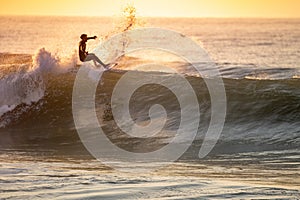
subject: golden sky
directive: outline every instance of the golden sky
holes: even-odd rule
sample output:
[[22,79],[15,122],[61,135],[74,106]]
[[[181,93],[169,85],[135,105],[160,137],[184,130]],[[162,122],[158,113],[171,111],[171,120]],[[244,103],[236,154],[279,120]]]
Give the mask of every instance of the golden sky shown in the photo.
[[133,4],[137,8],[137,13],[141,16],[154,16],[177,17],[267,17],[271,18],[286,17],[300,18],[300,0],[79,0],[0,0],[0,15],[53,15],[106,16],[112,16],[117,15],[124,6],[129,3]]

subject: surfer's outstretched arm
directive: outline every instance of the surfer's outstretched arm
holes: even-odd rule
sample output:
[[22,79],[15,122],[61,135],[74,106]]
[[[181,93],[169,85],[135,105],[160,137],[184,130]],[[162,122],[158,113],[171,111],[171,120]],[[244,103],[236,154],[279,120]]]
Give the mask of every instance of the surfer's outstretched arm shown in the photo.
[[87,37],[87,40],[92,39],[96,39],[97,37],[98,36],[94,36],[92,37]]

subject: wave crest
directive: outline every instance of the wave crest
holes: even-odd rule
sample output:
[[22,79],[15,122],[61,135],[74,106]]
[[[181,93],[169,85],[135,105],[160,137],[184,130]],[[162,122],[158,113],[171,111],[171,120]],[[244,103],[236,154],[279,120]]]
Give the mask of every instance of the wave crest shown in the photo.
[[[0,93],[2,94],[0,97],[0,118],[5,113],[11,111],[18,106],[22,104],[29,105],[34,102],[36,102],[43,98],[45,94],[45,89],[49,73],[50,74],[54,74],[67,72],[71,68],[75,68],[77,61],[77,57],[75,57],[75,53],[69,58],[65,58],[63,59],[56,55],[48,51],[44,48],[40,48],[36,54],[32,56],[31,60],[26,63],[17,64],[15,63],[11,63],[7,65],[7,68],[1,69],[3,76],[0,80]],[[15,59],[25,55],[14,55]],[[3,125],[3,120],[1,120],[0,127],[5,126],[5,122]],[[12,67],[16,70],[7,69]],[[27,55],[28,58],[31,55]]]

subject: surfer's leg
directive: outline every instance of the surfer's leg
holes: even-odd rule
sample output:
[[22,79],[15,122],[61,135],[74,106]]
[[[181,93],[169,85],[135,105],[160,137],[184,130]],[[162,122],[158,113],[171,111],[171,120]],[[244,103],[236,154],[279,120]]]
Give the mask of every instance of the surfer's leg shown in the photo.
[[104,64],[95,54],[91,53],[89,53],[86,58],[85,61],[92,61],[90,60],[94,61],[94,64],[96,62],[100,64],[104,67],[106,68],[108,66]]

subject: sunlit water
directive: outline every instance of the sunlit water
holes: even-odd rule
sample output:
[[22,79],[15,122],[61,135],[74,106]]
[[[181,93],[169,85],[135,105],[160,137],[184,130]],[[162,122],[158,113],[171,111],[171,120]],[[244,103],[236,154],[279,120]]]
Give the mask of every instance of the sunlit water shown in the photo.
[[[128,55],[119,63],[119,70],[106,72],[96,94],[96,106],[98,118],[104,123],[104,129],[113,142],[130,151],[141,151],[157,149],[165,145],[166,140],[165,135],[149,140],[134,140],[123,135],[118,129],[109,113],[103,114],[107,109],[114,86],[120,77],[135,64],[144,64],[143,55],[154,58],[160,63],[174,67],[184,74],[196,91],[201,111],[201,122],[196,139],[191,148],[176,162],[149,173],[139,173],[138,168],[154,169],[159,163],[128,163],[115,159],[114,155],[108,155],[115,164],[130,172],[124,173],[108,167],[91,157],[81,144],[74,125],[71,106],[73,84],[79,65],[77,51],[80,34],[97,35],[100,39],[88,42],[89,52],[108,36],[115,32],[113,25],[115,18],[59,17],[2,17],[0,21],[1,56],[0,61],[0,135],[0,198],[9,199],[43,198],[48,199],[97,199],[101,198],[120,199],[222,199],[226,198],[239,199],[299,199],[300,139],[300,84],[299,79],[300,47],[300,19],[145,19],[144,27],[160,27],[177,31],[190,37],[202,46],[216,63],[224,81],[227,98],[227,115],[224,128],[218,143],[212,152],[204,159],[199,159],[198,154],[210,117],[210,107],[209,94],[202,79],[192,75],[183,63],[170,61],[164,54],[151,54],[143,52],[136,57]],[[180,115],[180,107],[170,92],[158,86],[152,86],[139,89],[133,97],[135,103],[132,107],[132,116],[140,123],[148,123],[148,106],[158,101],[166,106],[166,110],[170,113],[165,130],[169,137],[178,126]],[[170,74],[150,72],[136,72],[135,76],[142,79],[148,76],[161,76],[167,78]]]

